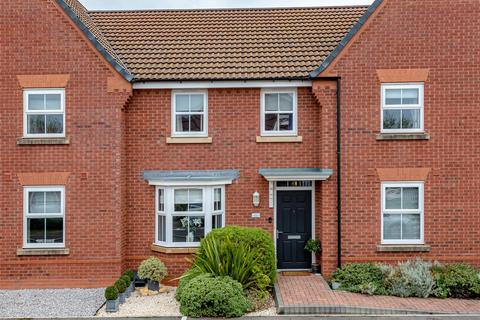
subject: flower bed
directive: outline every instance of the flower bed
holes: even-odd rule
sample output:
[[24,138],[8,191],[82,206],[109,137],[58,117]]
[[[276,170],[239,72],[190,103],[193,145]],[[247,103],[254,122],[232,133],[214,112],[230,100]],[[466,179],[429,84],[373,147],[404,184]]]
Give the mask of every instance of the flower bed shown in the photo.
[[342,269],[338,269],[331,278],[332,286],[342,290],[373,295],[387,295],[403,297],[419,297],[426,298],[431,296],[441,298],[451,297],[456,298],[480,298],[480,274],[474,267],[462,263],[445,265],[435,262],[434,263],[417,259],[399,263],[395,266],[376,263],[354,263],[345,265]]

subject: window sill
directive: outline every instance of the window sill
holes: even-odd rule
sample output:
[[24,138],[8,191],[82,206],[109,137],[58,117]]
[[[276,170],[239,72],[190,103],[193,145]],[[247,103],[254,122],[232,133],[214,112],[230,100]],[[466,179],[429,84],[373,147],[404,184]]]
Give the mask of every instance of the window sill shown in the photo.
[[429,252],[432,248],[428,245],[421,244],[407,245],[398,244],[393,245],[381,244],[382,245],[377,245],[377,252]]
[[70,253],[68,248],[17,248],[17,256],[40,256],[61,255],[69,255],[69,252]]
[[23,137],[18,139],[17,140],[17,145],[66,145],[70,144],[69,138],[64,137],[56,138],[31,138]]
[[376,139],[380,141],[385,140],[430,140],[430,135],[426,133],[379,133],[381,134],[377,134]]
[[212,137],[167,137],[166,139],[166,143],[169,144],[211,144],[212,142]]
[[302,136],[257,136],[256,138],[256,142],[259,143],[286,143],[290,142],[297,143],[304,141]]
[[197,247],[167,247],[156,244],[152,244],[151,246],[151,250],[155,252],[170,254],[192,254],[197,252],[199,248]]

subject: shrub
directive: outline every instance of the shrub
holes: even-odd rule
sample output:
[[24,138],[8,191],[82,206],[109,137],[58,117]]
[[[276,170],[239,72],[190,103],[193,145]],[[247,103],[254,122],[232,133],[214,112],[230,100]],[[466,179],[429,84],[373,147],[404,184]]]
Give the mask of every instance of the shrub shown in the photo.
[[[269,287],[274,285],[276,273],[276,264],[274,246],[274,242],[269,233],[259,228],[255,228],[235,226],[225,226],[227,227],[216,229],[214,230],[207,235],[205,239],[214,237],[221,242],[225,241],[225,239],[230,239],[230,240],[234,246],[240,246],[242,243],[247,249],[247,250],[252,252],[255,257],[255,262],[259,273],[269,276]],[[203,255],[203,249],[201,246],[198,253]]]
[[181,278],[186,280],[194,278],[201,274],[207,273],[216,276],[228,276],[242,284],[244,289],[253,288],[262,291],[267,291],[270,280],[268,276],[262,273],[256,263],[257,257],[252,250],[246,247],[243,243],[235,244],[228,238],[221,240],[214,236],[206,238],[201,241],[201,252],[197,254],[192,266]]
[[331,280],[333,282],[339,282],[341,285],[340,289],[352,292],[371,294],[386,294],[384,287],[384,273],[379,265],[372,263],[353,263],[345,265],[333,273]]
[[431,273],[432,263],[426,262],[419,258],[400,263],[396,268],[391,268],[386,277],[386,283],[388,288],[392,295],[403,297],[420,297],[425,298],[431,295],[434,291],[435,282]]
[[118,293],[119,295],[118,289],[115,287],[117,286],[110,286],[105,289],[105,293],[104,295],[107,301],[108,300],[116,300],[118,297]]
[[155,281],[161,282],[168,274],[167,269],[164,264],[161,260],[155,257],[150,257],[141,263],[138,269],[138,274],[140,278]]
[[127,285],[123,279],[118,279],[114,284],[114,285],[117,289],[119,293],[124,293],[127,287]]
[[321,251],[321,245],[320,241],[313,239],[311,239],[307,241],[305,246],[304,249],[308,251],[313,253],[317,253]]
[[480,294],[480,282],[478,273],[475,268],[467,264],[457,263],[458,264],[453,264],[442,267],[440,266],[432,270],[435,278],[436,287],[435,290],[435,296],[444,298],[446,297],[465,298],[469,298],[477,296]]
[[202,274],[192,279],[186,283],[184,288],[179,294],[180,309],[181,313],[186,316],[197,317],[240,317],[250,308],[250,304],[244,294],[240,283],[227,276],[223,277],[214,277],[208,274]]
[[128,286],[129,286],[131,282],[130,277],[126,275],[123,275],[119,278],[122,279],[124,281],[128,288]]
[[134,280],[134,271],[131,269],[127,269],[123,274],[129,277],[131,282],[132,281]]

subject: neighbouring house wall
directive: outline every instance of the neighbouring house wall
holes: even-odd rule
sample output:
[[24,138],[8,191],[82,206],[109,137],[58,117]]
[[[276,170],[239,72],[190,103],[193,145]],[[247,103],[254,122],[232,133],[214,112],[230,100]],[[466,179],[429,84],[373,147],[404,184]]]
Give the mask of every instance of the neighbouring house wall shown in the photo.
[[[122,225],[125,221],[125,211],[122,207],[122,122],[124,118],[122,108],[131,92],[114,90],[111,80],[120,77],[107,64],[56,5],[56,1],[33,0],[29,1],[2,1],[0,5],[0,42],[1,93],[0,112],[0,195],[0,288],[102,286],[114,280],[121,272],[122,247]],[[17,248],[21,248],[23,243],[23,188],[18,178],[19,173],[42,173],[47,172],[69,172],[65,187],[66,198],[65,235],[66,246],[71,254],[64,256],[17,256]],[[46,75],[67,74],[69,78],[66,88],[66,135],[71,143],[67,145],[16,145],[23,132],[23,106],[22,89],[16,75]],[[125,80],[118,79],[113,85],[120,83]]]
[[[346,51],[332,71],[342,77],[342,146],[343,258],[344,262],[381,260],[392,262],[418,256],[428,259],[449,262],[460,261],[480,265],[480,230],[478,226],[480,219],[480,199],[478,192],[480,185],[480,141],[478,137],[480,117],[478,112],[480,92],[480,47],[478,15],[480,4],[477,0],[454,1],[441,0],[429,1],[404,0],[400,1],[387,1],[385,7],[371,22],[355,43]],[[380,227],[380,179],[376,168],[426,168],[430,170],[425,183],[425,244],[431,246],[431,252],[393,253],[376,252],[381,240]],[[431,136],[430,140],[390,141],[377,141],[376,136],[380,130],[380,82],[376,69],[416,69],[429,69],[428,78],[425,84],[425,131]],[[323,224],[334,232],[335,224]]]
[[[141,260],[151,255],[156,255],[166,262],[171,275],[180,275],[188,265],[186,258],[189,254],[162,254],[154,252],[149,248],[155,239],[155,188],[142,178],[142,171],[147,170],[173,170],[236,169],[240,170],[240,178],[226,187],[226,225],[230,224],[260,227],[273,233],[273,225],[266,220],[274,215],[273,209],[268,208],[268,182],[257,172],[261,168],[310,168],[319,166],[321,157],[320,128],[320,107],[311,92],[311,88],[298,88],[298,134],[304,138],[302,143],[256,143],[256,136],[260,136],[260,89],[208,89],[208,128],[212,144],[167,144],[165,139],[171,135],[171,90],[135,90],[129,104],[126,109],[127,123],[126,137],[128,170],[127,177],[127,197],[129,226],[127,263],[135,268]],[[252,194],[255,190],[260,193],[261,200],[258,209],[252,206]],[[317,235],[321,237],[321,209],[317,207]],[[317,206],[321,205],[320,185],[324,182],[317,182]],[[251,212],[261,212],[261,218],[255,220],[251,219]]]

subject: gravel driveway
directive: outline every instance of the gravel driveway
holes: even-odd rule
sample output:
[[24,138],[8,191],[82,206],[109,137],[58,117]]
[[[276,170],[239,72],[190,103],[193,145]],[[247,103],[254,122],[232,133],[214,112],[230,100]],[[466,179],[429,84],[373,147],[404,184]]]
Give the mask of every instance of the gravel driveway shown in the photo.
[[94,316],[99,307],[104,303],[104,289],[59,289],[37,290],[0,290],[0,317],[13,317],[18,318],[37,317],[67,317]]

